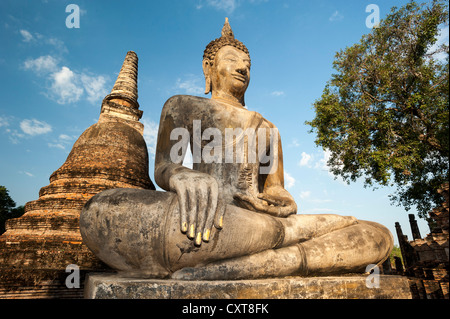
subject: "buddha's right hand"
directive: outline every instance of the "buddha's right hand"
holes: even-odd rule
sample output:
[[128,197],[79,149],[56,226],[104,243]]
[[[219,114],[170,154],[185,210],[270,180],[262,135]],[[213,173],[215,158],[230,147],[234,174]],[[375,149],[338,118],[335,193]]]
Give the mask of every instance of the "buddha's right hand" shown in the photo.
[[169,180],[169,186],[171,191],[175,191],[178,197],[180,212],[180,225],[182,233],[186,233],[188,238],[195,239],[195,245],[200,246],[203,239],[204,243],[209,241],[210,236],[213,225],[218,229],[222,228],[223,217],[225,206],[220,204],[218,184],[215,178],[205,173],[190,170],[179,172],[171,176]]

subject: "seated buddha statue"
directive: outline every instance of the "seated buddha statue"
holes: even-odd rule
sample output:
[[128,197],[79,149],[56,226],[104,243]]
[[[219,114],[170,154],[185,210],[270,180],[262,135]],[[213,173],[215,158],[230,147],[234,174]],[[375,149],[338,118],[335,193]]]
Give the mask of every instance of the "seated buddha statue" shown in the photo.
[[[256,112],[246,108],[244,96],[250,81],[251,62],[249,52],[245,45],[236,39],[226,18],[221,37],[208,44],[203,54],[203,69],[207,94],[211,93],[211,98],[183,95],[172,96],[164,105],[161,113],[155,159],[155,181],[165,191],[129,189],[114,189],[101,192],[88,201],[80,215],[80,229],[84,242],[101,260],[124,275],[145,278],[169,278],[183,280],[230,280],[288,276],[333,275],[366,271],[366,266],[380,264],[388,257],[393,245],[393,237],[385,227],[373,222],[358,220],[354,217],[329,214],[298,214],[296,202],[284,187],[283,157],[281,138],[275,125]],[[189,168],[182,165],[189,144],[193,159],[193,167]]]

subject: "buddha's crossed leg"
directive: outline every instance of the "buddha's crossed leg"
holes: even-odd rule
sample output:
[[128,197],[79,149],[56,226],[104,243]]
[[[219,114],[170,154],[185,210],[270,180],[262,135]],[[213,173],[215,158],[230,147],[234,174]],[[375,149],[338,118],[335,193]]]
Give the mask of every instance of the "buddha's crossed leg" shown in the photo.
[[[269,249],[251,255],[214,262],[200,267],[187,267],[179,270],[172,274],[172,279],[193,280],[223,280],[250,279],[266,277],[277,277],[295,275],[305,276],[311,274],[324,274],[328,275],[353,272],[363,272],[369,264],[380,264],[388,257],[393,245],[393,238],[389,231],[383,226],[376,223],[364,221],[359,221],[354,224],[302,242],[275,249]],[[328,215],[320,215],[324,217],[345,218],[340,216]]]

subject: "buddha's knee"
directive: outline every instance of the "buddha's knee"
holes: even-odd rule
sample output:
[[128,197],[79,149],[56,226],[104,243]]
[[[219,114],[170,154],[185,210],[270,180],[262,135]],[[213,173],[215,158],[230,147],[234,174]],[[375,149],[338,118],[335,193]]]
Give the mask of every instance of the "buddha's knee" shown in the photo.
[[134,189],[113,189],[99,193],[87,202],[80,216],[80,230],[84,242],[98,258],[114,269],[139,276],[156,277],[165,277],[169,275],[164,259],[164,234],[165,218],[174,197],[173,193]]
[[393,247],[394,241],[393,237],[390,231],[384,226],[378,223],[370,221],[360,220],[359,219],[358,223],[364,236],[365,237],[369,238],[366,240],[367,244],[367,249],[371,249],[374,253],[378,253],[379,257],[379,263],[381,263],[388,258]]
[[329,233],[301,244],[306,254],[307,267],[308,273],[329,274],[355,272],[364,272],[368,264],[379,264],[388,258],[393,245],[393,238],[388,229],[377,223],[358,220],[357,224]]

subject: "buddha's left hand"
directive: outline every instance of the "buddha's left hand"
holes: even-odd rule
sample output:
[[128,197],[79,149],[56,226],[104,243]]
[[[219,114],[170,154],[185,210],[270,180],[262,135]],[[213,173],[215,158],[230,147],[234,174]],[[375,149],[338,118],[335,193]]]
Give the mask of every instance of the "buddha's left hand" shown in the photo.
[[254,211],[264,213],[277,217],[286,217],[292,214],[295,214],[297,210],[297,206],[295,202],[291,197],[264,193],[260,193],[256,195],[250,194],[239,193],[234,195],[234,197],[242,207]]

